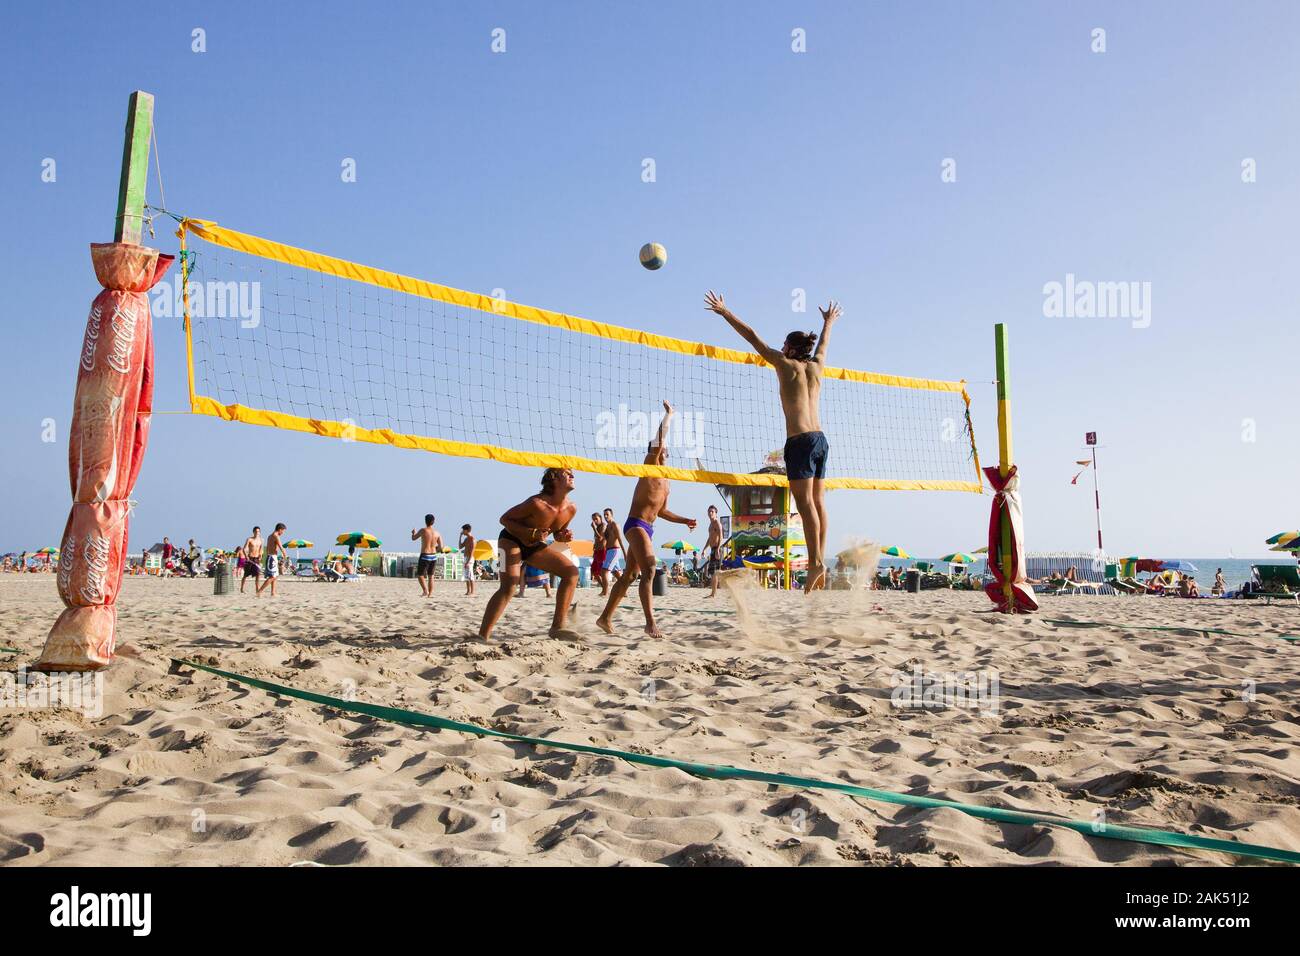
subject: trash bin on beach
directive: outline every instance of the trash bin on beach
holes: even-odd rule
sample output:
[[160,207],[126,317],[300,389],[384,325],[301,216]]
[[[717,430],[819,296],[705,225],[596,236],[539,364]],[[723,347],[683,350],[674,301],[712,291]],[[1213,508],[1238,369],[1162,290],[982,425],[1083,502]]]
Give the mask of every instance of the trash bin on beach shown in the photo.
[[921,570],[914,568],[906,569],[905,576],[905,590],[909,593],[919,593],[921,589]]
[[225,561],[217,564],[213,574],[213,595],[225,595],[234,593],[234,562]]
[[654,596],[665,596],[667,593],[667,576],[663,568],[657,568],[654,576],[652,590]]

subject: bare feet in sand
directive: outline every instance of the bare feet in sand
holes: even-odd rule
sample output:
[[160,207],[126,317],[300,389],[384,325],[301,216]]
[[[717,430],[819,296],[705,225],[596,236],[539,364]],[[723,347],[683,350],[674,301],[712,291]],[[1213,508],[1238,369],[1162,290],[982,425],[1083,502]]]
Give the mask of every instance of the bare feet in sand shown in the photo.
[[656,625],[646,625],[644,629],[645,633],[650,637],[657,638],[663,638],[664,635],[658,629]]
[[824,589],[825,585],[826,571],[825,564],[810,564],[805,586],[805,596],[815,590]]
[[548,634],[549,638],[564,640],[580,640],[581,636],[575,631],[569,628],[551,628]]
[[602,614],[596,618],[596,623],[599,628],[606,633],[611,635],[614,634],[611,621],[607,618],[605,614]]

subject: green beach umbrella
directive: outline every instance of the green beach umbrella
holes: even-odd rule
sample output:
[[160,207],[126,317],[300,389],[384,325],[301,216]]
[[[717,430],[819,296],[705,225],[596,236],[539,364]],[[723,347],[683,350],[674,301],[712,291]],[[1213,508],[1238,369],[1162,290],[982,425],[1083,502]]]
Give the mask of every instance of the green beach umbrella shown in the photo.
[[940,561],[959,564],[974,563],[975,559],[971,554],[960,552],[957,552],[940,557]]
[[665,550],[672,550],[678,552],[692,552],[698,549],[688,542],[678,539],[678,540],[662,544],[661,548]]
[[60,549],[56,547],[46,547],[34,552],[35,554],[50,555],[58,554]]
[[284,548],[298,549],[315,547],[313,542],[302,539],[294,539],[283,543]]
[[[1266,539],[1265,543],[1271,545],[1285,546],[1300,539],[1300,531],[1286,531],[1275,534]],[[1278,550],[1281,548],[1275,548],[1272,550]]]
[[881,554],[902,559],[908,559],[912,556],[904,549],[897,546],[881,547]]
[[336,544],[356,548],[368,549],[382,547],[382,541],[370,533],[353,531],[342,533],[336,538]]

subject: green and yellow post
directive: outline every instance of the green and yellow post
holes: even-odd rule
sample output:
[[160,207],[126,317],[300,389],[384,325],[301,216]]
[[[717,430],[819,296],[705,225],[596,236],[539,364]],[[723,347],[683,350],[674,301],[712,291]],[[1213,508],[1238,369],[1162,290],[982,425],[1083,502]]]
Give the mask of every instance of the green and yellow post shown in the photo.
[[[1006,325],[998,322],[995,326],[995,349],[997,384],[999,451],[999,474],[1005,480],[1013,464],[1007,337]],[[1003,588],[1009,613],[1015,613],[1014,589],[1012,579],[1014,568],[1011,553],[1012,532],[1009,516],[1004,509],[1000,516],[1002,570],[1004,577]]]

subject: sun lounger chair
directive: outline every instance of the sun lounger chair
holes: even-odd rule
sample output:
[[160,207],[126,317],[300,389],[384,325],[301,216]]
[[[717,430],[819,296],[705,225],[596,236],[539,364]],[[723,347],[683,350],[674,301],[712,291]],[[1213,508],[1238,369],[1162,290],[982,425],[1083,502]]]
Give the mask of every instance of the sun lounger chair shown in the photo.
[[1255,594],[1269,602],[1274,599],[1288,599],[1300,602],[1300,570],[1290,565],[1258,565],[1251,568],[1261,587]]

